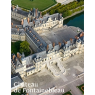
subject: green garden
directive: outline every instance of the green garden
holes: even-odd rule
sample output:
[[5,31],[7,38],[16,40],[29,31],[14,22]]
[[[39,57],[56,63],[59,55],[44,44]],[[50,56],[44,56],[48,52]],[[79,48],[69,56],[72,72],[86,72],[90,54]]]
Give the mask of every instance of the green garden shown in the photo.
[[84,84],[83,84],[79,86],[78,87],[83,94],[84,94]]
[[55,4],[56,4],[56,1],[54,0],[12,0],[12,4],[15,5],[17,5],[22,8],[29,10],[32,8],[38,8],[38,10],[42,11],[50,7]]
[[20,52],[22,54],[23,51],[26,57],[27,56],[31,53],[31,52],[29,48],[29,43],[26,41],[21,42],[23,41],[18,41],[16,42],[11,42],[11,51],[12,55],[14,53],[16,56],[17,52]]

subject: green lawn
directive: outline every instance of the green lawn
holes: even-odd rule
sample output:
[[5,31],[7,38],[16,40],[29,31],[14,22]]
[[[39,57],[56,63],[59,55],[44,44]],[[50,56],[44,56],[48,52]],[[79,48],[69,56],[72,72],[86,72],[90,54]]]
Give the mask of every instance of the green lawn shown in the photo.
[[77,87],[82,91],[83,94],[84,92],[84,84],[81,85]]
[[26,9],[30,10],[32,8],[38,8],[38,10],[42,11],[55,4],[57,2],[54,0],[32,0],[34,1],[30,0],[12,0],[12,4],[14,5],[18,5],[18,6],[23,8]]
[[73,95],[69,92],[71,91],[69,91],[63,94],[64,95]]

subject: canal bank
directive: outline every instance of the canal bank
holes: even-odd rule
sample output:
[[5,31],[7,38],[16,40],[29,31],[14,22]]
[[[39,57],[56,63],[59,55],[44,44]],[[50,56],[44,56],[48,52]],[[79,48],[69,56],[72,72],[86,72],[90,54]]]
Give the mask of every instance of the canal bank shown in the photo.
[[72,26],[78,27],[82,29],[83,31],[84,29],[84,11],[71,17],[67,19],[66,18],[63,22],[63,25]]
[[84,8],[83,10],[76,12],[71,15],[64,18],[64,20],[65,20],[78,14],[84,12]]

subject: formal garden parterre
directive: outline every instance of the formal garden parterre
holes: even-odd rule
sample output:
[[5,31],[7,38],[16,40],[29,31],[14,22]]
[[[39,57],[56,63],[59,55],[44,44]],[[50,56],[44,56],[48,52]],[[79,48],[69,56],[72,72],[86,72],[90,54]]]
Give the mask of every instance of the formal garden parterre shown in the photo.
[[84,95],[84,84],[83,84],[79,86],[77,86]]
[[67,92],[61,95],[72,95],[70,91]]

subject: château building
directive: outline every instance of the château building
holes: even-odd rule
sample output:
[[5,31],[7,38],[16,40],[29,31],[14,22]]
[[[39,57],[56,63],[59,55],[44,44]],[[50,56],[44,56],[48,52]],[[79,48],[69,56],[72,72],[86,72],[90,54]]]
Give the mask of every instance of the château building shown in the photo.
[[[12,28],[11,28],[13,34],[14,31],[16,36],[16,33],[20,33],[26,36],[21,37],[19,40],[26,40],[30,45],[30,46],[36,53],[26,57],[25,58],[24,54],[17,53],[17,55],[12,54],[11,59],[11,63],[12,73],[19,73],[22,78],[23,78],[38,72],[42,70],[42,68],[46,68],[51,71],[52,74],[56,77],[60,76],[59,75],[59,74],[55,67],[54,68],[55,64],[64,75],[66,71],[62,63],[63,63],[64,60],[66,60],[75,55],[84,52],[84,32],[80,29],[76,27],[70,26],[63,26],[63,18],[61,14],[57,13],[56,14],[50,15],[40,18],[34,18],[32,22],[29,19],[31,18],[26,18],[22,19],[21,23],[22,24],[17,26],[18,28],[19,29],[14,29],[15,25],[12,24]],[[13,35],[12,33],[12,38],[13,39],[15,39],[17,37],[13,37]],[[77,31],[78,30],[80,31]]]

